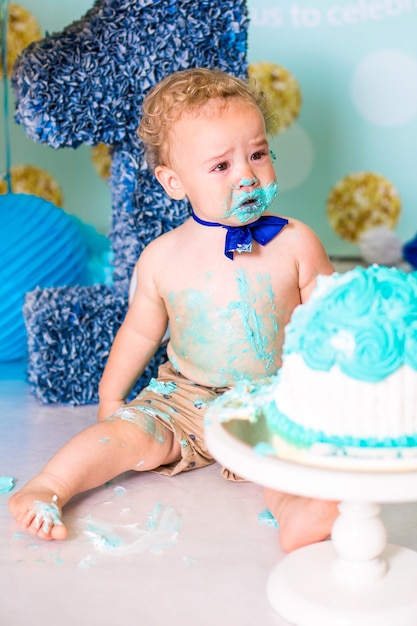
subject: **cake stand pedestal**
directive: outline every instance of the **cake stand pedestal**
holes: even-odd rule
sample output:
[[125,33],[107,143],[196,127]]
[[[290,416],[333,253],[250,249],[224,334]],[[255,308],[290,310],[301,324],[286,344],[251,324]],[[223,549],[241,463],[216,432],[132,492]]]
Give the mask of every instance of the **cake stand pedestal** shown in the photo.
[[268,599],[275,610],[288,621],[299,626],[417,626],[417,552],[387,543],[387,534],[380,516],[380,503],[391,503],[417,500],[417,467],[404,467],[399,471],[345,469],[307,465],[258,454],[253,447],[255,443],[264,440],[263,433],[257,433],[257,424],[234,420],[224,424],[213,421],[206,426],[206,440],[211,453],[220,463],[244,478],[273,489],[309,497],[340,501],[339,509],[340,513],[332,529],[332,540],[313,544],[299,549],[286,556],[274,569],[270,575],[267,587]]

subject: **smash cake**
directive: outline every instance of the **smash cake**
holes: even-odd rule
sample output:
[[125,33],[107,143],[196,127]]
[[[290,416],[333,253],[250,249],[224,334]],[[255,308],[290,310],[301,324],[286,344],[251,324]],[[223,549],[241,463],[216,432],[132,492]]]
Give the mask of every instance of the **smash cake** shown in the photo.
[[309,301],[295,309],[285,332],[281,369],[268,383],[258,384],[253,383],[241,384],[217,400],[208,415],[224,423],[243,419],[252,423],[251,443],[257,449],[284,459],[318,465],[361,466],[383,468],[417,467],[417,272],[407,273],[396,268],[373,265],[367,268],[358,267],[345,273],[318,277],[317,285]]

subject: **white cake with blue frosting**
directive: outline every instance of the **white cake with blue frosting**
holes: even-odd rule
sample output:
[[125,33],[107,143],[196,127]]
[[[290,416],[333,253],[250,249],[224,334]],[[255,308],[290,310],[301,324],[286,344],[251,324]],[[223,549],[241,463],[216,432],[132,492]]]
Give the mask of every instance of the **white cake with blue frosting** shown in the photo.
[[311,460],[320,455],[333,461],[334,457],[353,459],[391,460],[417,458],[417,274],[375,265],[365,269],[358,267],[345,273],[319,277],[317,286],[308,302],[296,308],[286,329],[283,351],[283,363],[274,385],[274,399],[265,410],[266,422],[278,454]]
[[317,285],[309,301],[296,308],[286,329],[283,350],[282,366],[277,375],[263,384],[241,384],[217,399],[208,413],[209,418],[228,423],[243,420],[251,422],[251,439],[257,451],[276,455],[287,460],[331,466],[394,468],[411,467],[417,469],[417,272],[407,273],[398,269],[374,265],[367,268],[358,267],[345,273],[318,277]]

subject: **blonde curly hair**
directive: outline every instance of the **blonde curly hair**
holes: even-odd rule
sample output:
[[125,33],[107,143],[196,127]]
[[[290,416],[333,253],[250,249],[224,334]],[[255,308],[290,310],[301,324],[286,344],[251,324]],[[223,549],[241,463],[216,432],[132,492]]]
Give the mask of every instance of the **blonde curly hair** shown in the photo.
[[145,154],[149,167],[154,171],[158,165],[166,165],[169,158],[169,146],[170,130],[173,124],[185,113],[198,113],[199,108],[210,100],[215,99],[223,99],[226,107],[229,98],[238,98],[249,105],[257,107],[264,117],[267,131],[270,124],[264,94],[255,90],[249,83],[217,69],[195,68],[180,71],[166,77],[151,89],[144,99],[142,110],[142,116],[137,132],[145,147]]

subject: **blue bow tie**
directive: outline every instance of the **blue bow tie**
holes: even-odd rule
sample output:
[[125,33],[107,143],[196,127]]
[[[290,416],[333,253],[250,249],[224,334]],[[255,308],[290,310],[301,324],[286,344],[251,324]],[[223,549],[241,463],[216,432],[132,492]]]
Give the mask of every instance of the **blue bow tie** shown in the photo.
[[271,241],[282,229],[288,223],[287,219],[275,216],[262,216],[254,222],[247,225],[239,226],[230,226],[214,222],[209,222],[199,219],[193,211],[191,215],[196,222],[205,226],[216,227],[222,227],[227,230],[224,253],[226,257],[233,260],[233,252],[250,252],[252,248],[252,241],[253,239],[261,245],[265,245]]

